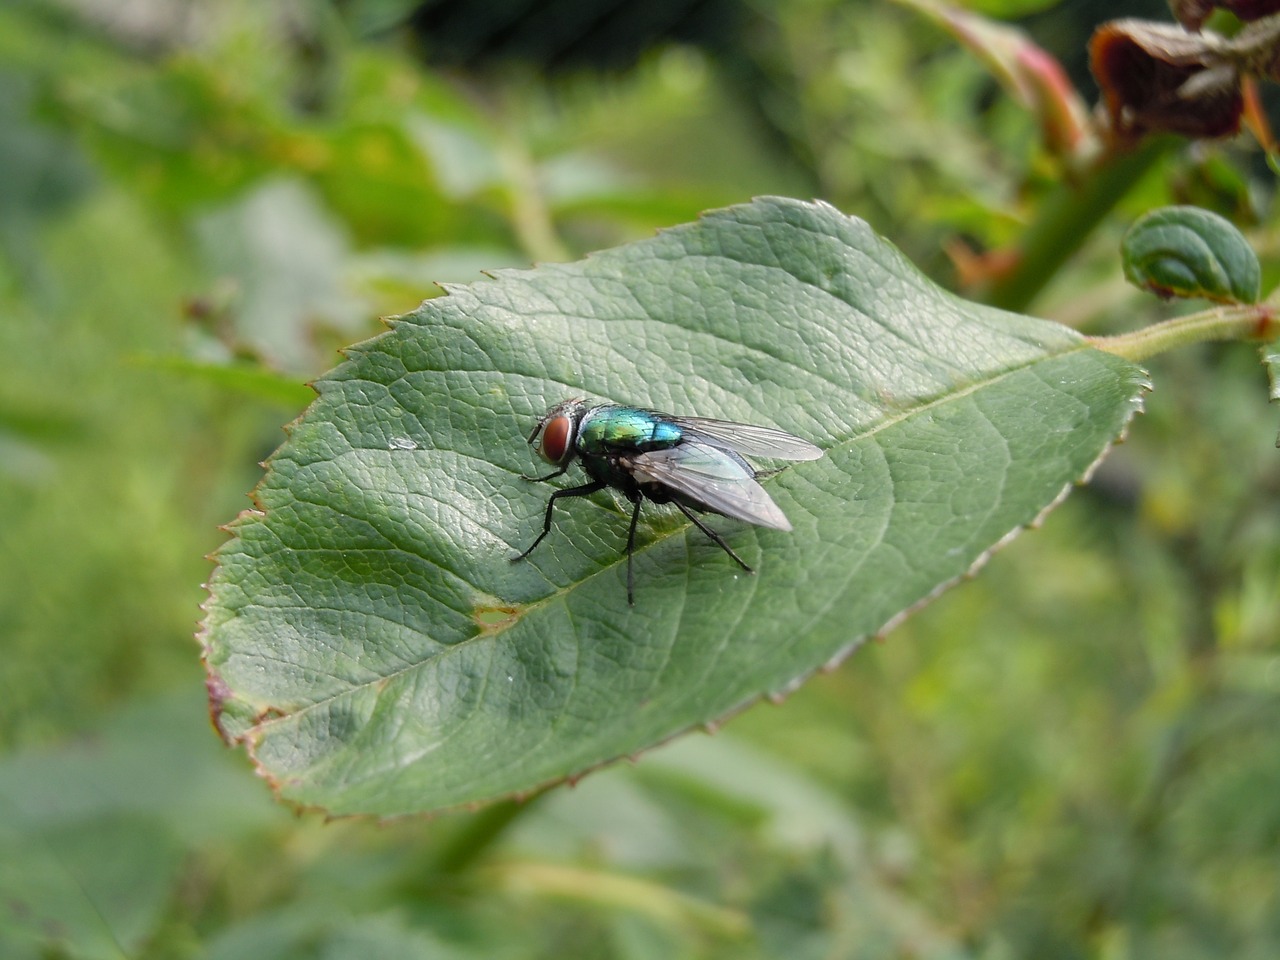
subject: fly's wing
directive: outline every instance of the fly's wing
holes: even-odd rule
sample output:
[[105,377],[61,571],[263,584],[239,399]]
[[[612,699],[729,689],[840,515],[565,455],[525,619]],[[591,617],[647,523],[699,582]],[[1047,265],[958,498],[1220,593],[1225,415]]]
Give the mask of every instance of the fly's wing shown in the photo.
[[660,485],[678,495],[685,501],[717,513],[758,525],[786,531],[793,529],[786,517],[754,477],[754,470],[740,459],[720,448],[691,440],[677,446],[644,453],[629,459],[629,468],[634,479],[640,484],[651,483]]
[[823,454],[821,449],[809,442],[780,430],[754,425],[721,420],[693,417],[666,417],[689,434],[702,437],[712,444],[729,448],[743,455],[795,461],[807,461],[819,459]]

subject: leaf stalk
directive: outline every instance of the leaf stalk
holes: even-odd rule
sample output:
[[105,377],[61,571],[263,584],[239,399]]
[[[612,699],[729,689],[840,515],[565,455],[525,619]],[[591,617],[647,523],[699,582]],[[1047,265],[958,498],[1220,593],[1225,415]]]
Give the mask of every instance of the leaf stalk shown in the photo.
[[1090,346],[1137,362],[1174,348],[1202,342],[1235,340],[1268,342],[1280,338],[1280,320],[1272,303],[1222,306],[1190,315],[1174,318],[1121,335],[1086,338]]

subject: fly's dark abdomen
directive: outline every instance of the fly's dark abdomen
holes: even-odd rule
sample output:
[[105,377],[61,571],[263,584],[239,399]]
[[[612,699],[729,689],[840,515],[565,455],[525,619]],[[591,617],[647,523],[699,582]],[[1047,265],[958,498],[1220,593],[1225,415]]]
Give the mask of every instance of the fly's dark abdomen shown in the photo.
[[585,471],[592,479],[621,490],[628,499],[634,502],[641,492],[625,462],[626,457],[615,454],[583,456],[581,461]]

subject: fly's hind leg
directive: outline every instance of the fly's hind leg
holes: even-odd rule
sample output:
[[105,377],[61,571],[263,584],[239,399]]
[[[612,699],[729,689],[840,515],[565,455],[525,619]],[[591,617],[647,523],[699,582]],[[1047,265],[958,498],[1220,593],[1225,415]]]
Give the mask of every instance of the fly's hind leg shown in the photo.
[[694,523],[704,534],[719,546],[745,571],[749,573],[755,572],[723,539],[718,533],[708,526],[678,500],[671,500],[690,521]]

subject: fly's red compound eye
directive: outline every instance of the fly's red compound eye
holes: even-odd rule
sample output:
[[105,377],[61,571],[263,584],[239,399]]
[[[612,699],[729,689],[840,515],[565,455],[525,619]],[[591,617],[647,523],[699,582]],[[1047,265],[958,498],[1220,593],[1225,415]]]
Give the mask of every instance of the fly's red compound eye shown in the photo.
[[539,450],[540,455],[549,463],[558,465],[563,462],[567,454],[572,432],[572,422],[569,417],[561,415],[553,418],[547,422],[543,430]]

